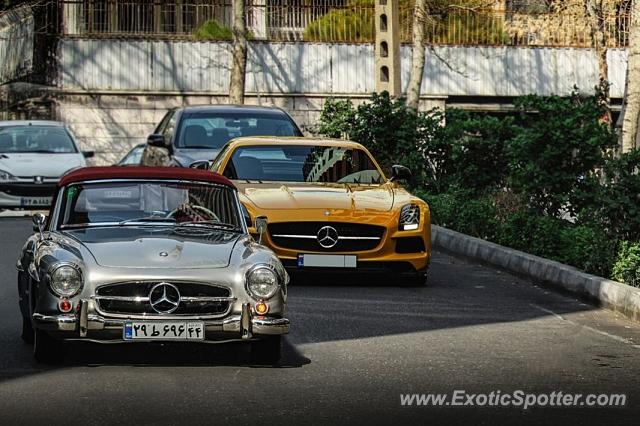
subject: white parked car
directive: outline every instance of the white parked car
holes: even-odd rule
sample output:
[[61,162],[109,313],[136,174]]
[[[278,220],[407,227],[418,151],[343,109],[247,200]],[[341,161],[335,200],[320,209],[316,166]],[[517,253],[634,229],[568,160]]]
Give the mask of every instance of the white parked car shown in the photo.
[[0,208],[28,208],[49,206],[54,191],[60,176],[72,169],[86,166],[86,160],[95,154],[91,151],[83,152],[79,150],[70,132],[61,122],[33,120],[31,121],[0,121]]

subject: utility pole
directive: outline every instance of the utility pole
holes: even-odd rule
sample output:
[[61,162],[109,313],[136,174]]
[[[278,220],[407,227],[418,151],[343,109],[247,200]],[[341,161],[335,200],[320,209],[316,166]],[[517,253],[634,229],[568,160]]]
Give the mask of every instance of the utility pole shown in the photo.
[[380,92],[387,91],[392,98],[397,98],[401,96],[401,81],[400,48],[399,0],[375,0],[375,27],[376,31],[375,64],[376,92]]

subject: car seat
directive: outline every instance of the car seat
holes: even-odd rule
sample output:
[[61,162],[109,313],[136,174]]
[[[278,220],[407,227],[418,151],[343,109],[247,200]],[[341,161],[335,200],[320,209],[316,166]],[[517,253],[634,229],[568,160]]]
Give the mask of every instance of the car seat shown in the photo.
[[185,128],[184,137],[184,147],[188,148],[191,147],[195,147],[204,146],[208,145],[208,136],[206,130],[203,126],[199,125],[190,125]]
[[243,157],[235,158],[233,161],[234,166],[238,179],[259,180],[264,179],[264,173],[261,161],[254,157],[246,156],[241,156]]

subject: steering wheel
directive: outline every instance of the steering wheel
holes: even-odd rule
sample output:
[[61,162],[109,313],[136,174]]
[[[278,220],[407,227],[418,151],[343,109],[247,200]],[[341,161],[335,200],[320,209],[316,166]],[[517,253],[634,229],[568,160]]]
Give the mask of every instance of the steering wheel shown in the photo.
[[204,220],[212,220],[220,223],[220,220],[216,214],[208,208],[198,205],[183,205],[173,210],[166,215],[167,218],[174,218],[179,212],[183,212],[187,213],[187,209],[192,209],[204,213],[208,218]]

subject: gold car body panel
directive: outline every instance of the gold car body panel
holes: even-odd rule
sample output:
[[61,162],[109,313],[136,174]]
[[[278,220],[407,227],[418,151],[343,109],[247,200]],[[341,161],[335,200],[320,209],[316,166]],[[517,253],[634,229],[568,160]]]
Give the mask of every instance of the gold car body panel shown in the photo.
[[[234,180],[240,195],[240,200],[247,209],[253,221],[257,216],[267,216],[269,224],[288,222],[305,222],[350,223],[374,225],[386,227],[384,234],[378,245],[371,250],[352,252],[331,251],[331,254],[356,254],[359,265],[365,262],[409,262],[416,271],[424,270],[428,266],[432,249],[430,212],[428,204],[421,199],[412,195],[396,182],[387,182],[377,185],[290,182],[262,182]],[[277,145],[281,144],[338,147],[363,150],[370,156],[384,180],[384,174],[367,149],[358,143],[343,140],[300,138],[249,137],[235,139],[229,143],[213,163],[212,170],[222,174],[238,147]],[[408,204],[419,204],[421,220],[418,229],[407,231],[399,230],[399,220],[402,207]],[[268,231],[263,237],[262,243],[271,248],[281,260],[296,260],[300,253],[328,253],[324,251],[303,251],[277,246]],[[396,239],[411,237],[422,237],[425,251],[417,253],[397,253],[396,248]],[[250,234],[257,235],[255,228],[249,227]]]

